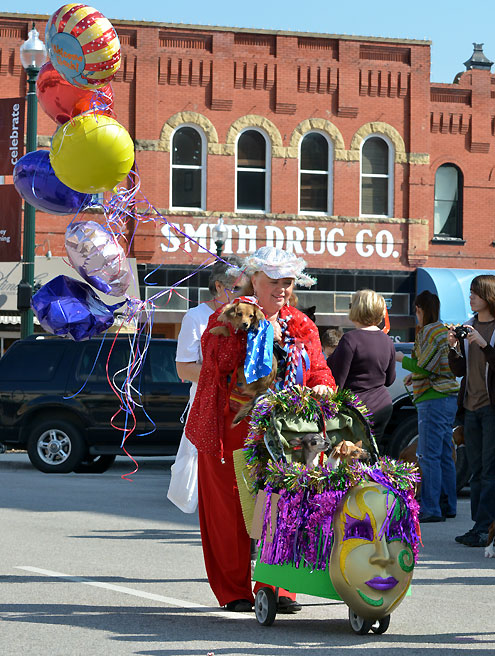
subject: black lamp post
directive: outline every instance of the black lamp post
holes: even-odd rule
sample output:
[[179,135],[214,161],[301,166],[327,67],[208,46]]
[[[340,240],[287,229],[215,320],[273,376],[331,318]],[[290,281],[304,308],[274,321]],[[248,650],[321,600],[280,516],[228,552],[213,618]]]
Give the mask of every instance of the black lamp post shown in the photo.
[[[47,56],[45,44],[39,39],[39,35],[34,23],[27,39],[20,47],[20,58],[27,75],[28,86],[27,99],[27,117],[26,152],[36,151],[37,147],[37,107],[36,84],[37,75]],[[30,303],[34,282],[35,221],[35,208],[25,201],[24,206],[23,262],[22,267],[22,279],[18,287],[18,299],[17,304],[21,314],[21,339],[33,333],[33,314],[30,308]]]
[[222,254],[222,250],[228,235],[228,230],[223,222],[223,218],[221,216],[217,223],[212,230],[212,234],[216,247],[216,253],[219,258]]

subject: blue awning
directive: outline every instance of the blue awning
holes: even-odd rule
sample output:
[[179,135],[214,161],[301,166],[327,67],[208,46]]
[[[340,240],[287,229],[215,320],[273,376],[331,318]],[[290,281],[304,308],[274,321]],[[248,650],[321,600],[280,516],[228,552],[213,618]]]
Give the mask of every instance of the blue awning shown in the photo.
[[470,284],[473,278],[479,275],[486,274],[495,275],[495,270],[448,269],[434,268],[417,268],[417,293],[427,290],[437,295],[440,300],[440,320],[446,323],[451,323],[455,324],[462,323],[472,316],[469,300]]

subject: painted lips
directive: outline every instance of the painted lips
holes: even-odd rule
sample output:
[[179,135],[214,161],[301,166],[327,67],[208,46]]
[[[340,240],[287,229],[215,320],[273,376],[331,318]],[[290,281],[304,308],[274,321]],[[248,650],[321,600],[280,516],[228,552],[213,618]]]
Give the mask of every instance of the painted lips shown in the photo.
[[379,590],[387,590],[391,589],[397,585],[398,581],[393,577],[384,578],[380,577],[375,577],[366,582],[366,585],[374,589]]

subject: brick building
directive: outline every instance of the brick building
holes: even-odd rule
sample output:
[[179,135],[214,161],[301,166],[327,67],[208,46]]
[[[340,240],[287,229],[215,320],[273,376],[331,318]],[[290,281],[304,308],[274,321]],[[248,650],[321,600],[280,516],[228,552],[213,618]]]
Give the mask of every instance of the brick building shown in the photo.
[[[493,211],[495,204],[495,75],[491,75],[491,64],[478,45],[452,84],[430,84],[430,42],[424,41],[111,20],[122,42],[122,66],[112,84],[117,117],[134,139],[142,192],[162,216],[214,252],[212,229],[222,216],[229,232],[222,252],[243,254],[265,244],[277,245],[303,255],[319,281],[316,290],[300,294],[300,306],[317,305],[318,325],[345,325],[350,293],[362,287],[373,287],[389,300],[393,336],[410,339],[414,322],[410,307],[418,284],[438,290],[443,304],[448,293],[455,301],[449,311],[463,321],[465,283],[457,271],[491,269],[495,242]],[[139,270],[142,298],[181,279],[206,257],[197,245],[178,238],[157,215],[155,221],[139,222],[131,250]],[[48,17],[0,13],[0,98],[24,96],[26,83],[18,51],[34,19],[42,38]],[[157,314],[157,331],[172,337],[187,306],[205,298],[206,272],[189,279]],[[37,213],[37,244],[47,244],[56,261],[64,255],[64,232],[69,218]],[[38,117],[39,147],[48,148],[56,124],[40,110]],[[149,273],[147,281],[156,283],[151,293],[143,281]],[[13,307],[3,310],[14,320]]]

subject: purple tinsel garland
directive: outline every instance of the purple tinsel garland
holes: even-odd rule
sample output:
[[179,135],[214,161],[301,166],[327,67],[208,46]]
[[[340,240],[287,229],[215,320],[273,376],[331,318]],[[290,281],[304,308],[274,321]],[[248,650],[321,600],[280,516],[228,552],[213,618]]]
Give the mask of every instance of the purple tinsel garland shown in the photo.
[[[274,490],[270,485],[266,485],[267,496],[263,521],[261,562],[268,564],[282,564],[293,563],[297,568],[302,564],[314,569],[325,569],[329,561],[333,540],[332,524],[337,506],[353,485],[350,480],[343,490],[327,490],[319,494],[300,487],[290,491],[286,489],[279,490],[278,512],[276,526],[271,526],[271,495]],[[373,481],[389,490],[391,494],[387,499],[388,515],[377,538],[393,536],[410,545],[416,564],[420,539],[418,518],[419,506],[414,497],[413,489],[401,489],[395,485],[380,467],[360,465],[360,481]],[[273,537],[272,543],[268,541],[267,536],[271,533]]]
[[[368,417],[368,411],[358,398],[347,390],[341,390],[316,402],[309,389],[296,386],[260,398],[252,414],[251,429],[245,444],[246,463],[257,489],[263,488],[267,493],[263,524],[261,562],[269,564],[293,563],[297,568],[302,564],[314,569],[325,569],[329,560],[333,539],[332,523],[337,506],[349,489],[366,481],[374,481],[391,492],[387,497],[388,515],[377,538],[398,539],[410,545],[416,564],[418,555],[418,546],[421,542],[418,517],[419,507],[414,495],[414,486],[420,477],[414,466],[382,457],[373,465],[357,462],[331,469],[322,464],[310,470],[300,463],[275,462],[268,456],[263,437],[269,426],[272,413],[292,414],[316,421],[321,414],[326,418],[333,417],[342,406],[352,406]],[[280,494],[276,526],[271,526],[271,492]],[[272,542],[267,541],[266,534],[274,536]]]

